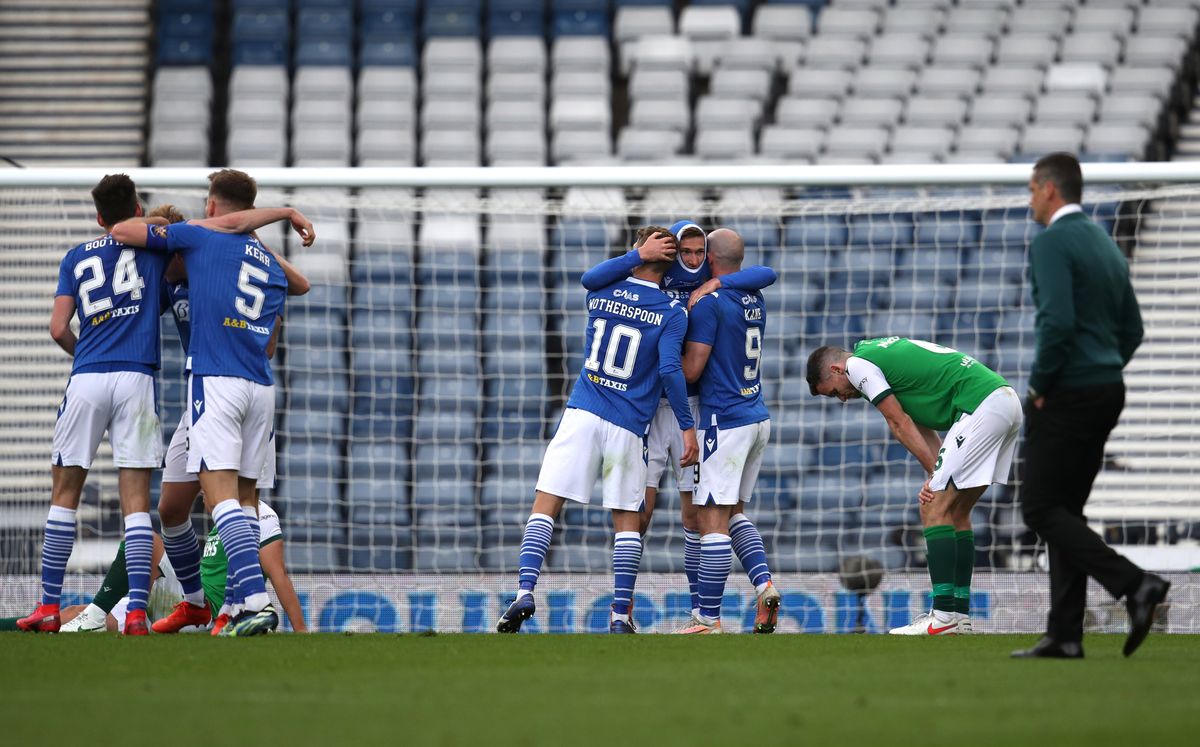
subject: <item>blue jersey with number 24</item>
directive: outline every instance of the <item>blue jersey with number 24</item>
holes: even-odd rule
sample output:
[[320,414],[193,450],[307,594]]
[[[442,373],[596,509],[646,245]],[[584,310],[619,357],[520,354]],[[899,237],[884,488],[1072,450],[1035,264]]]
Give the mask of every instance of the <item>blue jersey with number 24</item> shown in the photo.
[[72,373],[99,373],[113,371],[133,371],[149,373],[160,366],[159,307],[162,279],[167,262],[166,257],[142,252],[115,241],[110,234],[74,247],[61,262],[56,296],[74,296],[80,329],[75,349]]

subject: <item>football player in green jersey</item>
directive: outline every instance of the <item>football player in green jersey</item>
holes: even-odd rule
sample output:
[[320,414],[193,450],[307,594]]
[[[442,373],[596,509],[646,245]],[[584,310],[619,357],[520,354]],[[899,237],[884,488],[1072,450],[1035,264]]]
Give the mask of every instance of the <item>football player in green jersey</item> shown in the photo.
[[918,493],[933,594],[933,610],[917,617],[911,624],[890,630],[896,635],[942,635],[973,632],[969,618],[970,584],[975,555],[970,516],[973,507],[991,483],[1007,484],[1023,419],[1020,400],[1006,380],[969,355],[925,341],[893,336],[859,341],[852,352],[833,346],[819,347],[808,358],[807,379],[812,394],[845,400],[866,398],[882,413],[895,437],[917,458],[929,477]]

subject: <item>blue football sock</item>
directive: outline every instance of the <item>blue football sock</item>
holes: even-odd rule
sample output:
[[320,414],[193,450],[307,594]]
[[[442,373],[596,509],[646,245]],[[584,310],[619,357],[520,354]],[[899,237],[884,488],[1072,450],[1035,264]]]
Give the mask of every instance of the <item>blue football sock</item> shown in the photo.
[[269,601],[266,591],[254,532],[238,502],[231,498],[218,503],[213,512],[214,521],[228,560],[228,573],[240,590],[246,609],[257,611],[263,609]]
[[612,609],[615,614],[627,616],[630,612],[633,594],[642,554],[642,541],[639,533],[635,531],[616,532],[613,550],[614,591]]
[[691,599],[691,609],[695,611],[700,608],[698,577],[700,561],[700,532],[684,529],[684,569],[688,582]]
[[701,539],[701,554],[698,575],[700,614],[710,620],[718,620],[725,587],[732,566],[732,553],[730,537],[724,534],[713,533],[704,535]]
[[519,559],[519,589],[523,592],[531,592],[536,586],[553,534],[554,520],[545,514],[533,513],[528,520],[525,529]]
[[42,552],[42,585],[43,589],[42,604],[59,604],[66,566],[72,551],[76,532],[76,510],[52,505],[49,510],[45,525]]
[[184,592],[186,601],[196,605],[204,605],[204,598],[200,575],[201,549],[197,536],[190,520],[174,527],[163,526],[161,534],[165,552]]
[[732,547],[749,579],[759,593],[772,578],[768,565],[763,540],[754,523],[743,514],[737,514],[730,521],[730,534]]
[[153,552],[153,530],[150,515],[146,512],[134,512],[124,517],[125,532],[124,537],[125,542],[126,568],[129,585],[129,597],[128,610],[147,610],[148,602]]

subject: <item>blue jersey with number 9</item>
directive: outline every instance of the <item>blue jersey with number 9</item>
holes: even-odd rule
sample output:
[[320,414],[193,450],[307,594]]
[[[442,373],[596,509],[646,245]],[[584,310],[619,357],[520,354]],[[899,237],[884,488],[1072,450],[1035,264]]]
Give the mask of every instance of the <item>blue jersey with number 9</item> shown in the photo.
[[264,385],[274,384],[266,349],[278,316],[282,314],[287,288],[286,278],[276,259],[251,235],[221,233],[197,226],[177,223],[165,227],[157,226],[148,228],[147,248],[156,251],[182,252],[186,266],[190,301],[189,308],[191,334],[188,352],[192,373],[203,376],[228,376],[246,379]]
[[115,241],[110,234],[74,247],[61,262],[56,296],[74,296],[80,328],[71,373],[100,373],[114,371],[135,371],[150,373],[160,366],[159,301],[167,258],[138,251]]
[[687,341],[711,345],[710,357],[700,379],[701,427],[717,426],[724,429],[748,425],[769,419],[769,413],[762,398],[760,366],[766,315],[762,293],[722,289],[700,299],[690,313]]

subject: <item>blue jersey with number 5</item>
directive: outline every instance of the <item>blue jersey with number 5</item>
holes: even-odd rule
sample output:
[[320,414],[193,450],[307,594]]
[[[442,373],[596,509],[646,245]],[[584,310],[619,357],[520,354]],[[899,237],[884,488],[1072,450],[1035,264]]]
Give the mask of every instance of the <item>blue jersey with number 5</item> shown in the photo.
[[655,284],[635,278],[629,278],[587,295],[589,316],[585,344],[586,359],[567,406],[588,411],[639,436],[645,435],[664,388],[683,429],[692,426],[681,365],[680,354],[687,323],[685,311],[679,303],[672,300]]
[[760,365],[766,314],[762,293],[721,289],[700,299],[691,311],[687,340],[711,346],[711,354],[699,381],[700,389],[701,427],[717,426],[725,429],[753,424],[770,418],[762,396],[760,376]]
[[151,227],[148,232],[147,248],[159,251],[180,251],[184,257],[188,280],[190,327],[189,360],[193,374],[205,376],[227,376],[241,378],[265,385],[274,384],[266,349],[278,316],[282,314],[287,285],[285,276],[274,257],[252,236],[243,234],[225,234],[181,222],[165,227]]
[[163,275],[167,261],[165,257],[141,252],[115,241],[110,234],[78,246],[68,252],[61,263],[56,296],[74,296],[80,328],[71,373],[96,373],[114,371],[137,371],[149,373],[160,366],[159,303]]

